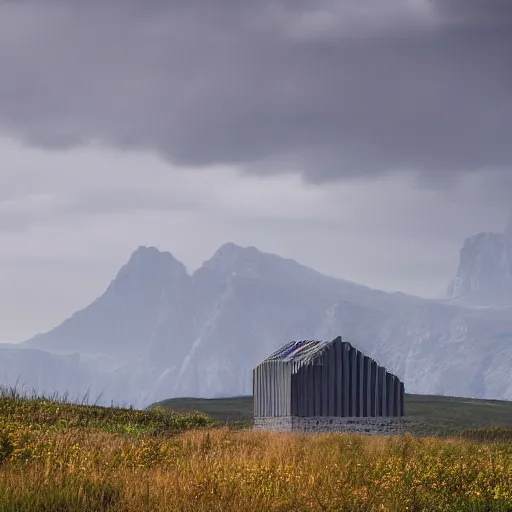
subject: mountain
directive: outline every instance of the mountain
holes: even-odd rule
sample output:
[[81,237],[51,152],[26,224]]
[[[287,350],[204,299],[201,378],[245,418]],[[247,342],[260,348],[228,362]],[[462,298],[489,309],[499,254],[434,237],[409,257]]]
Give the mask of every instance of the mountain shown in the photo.
[[[261,252],[255,248],[225,244],[191,276],[171,254],[152,248],[139,247],[102,295],[88,307],[78,312],[52,331],[37,336],[11,351],[16,352],[16,370],[22,377],[50,363],[54,365],[55,383],[47,371],[37,388],[44,391],[62,387],[67,382],[76,393],[88,388],[93,399],[100,395],[102,402],[131,403],[140,407],[159,400],[175,396],[209,397],[250,394],[252,389],[252,367],[283,343],[295,339],[332,339],[340,334],[403,379],[409,392],[512,399],[512,385],[509,374],[512,363],[512,309],[486,309],[466,307],[455,302],[438,302],[395,293],[387,293],[323,275],[292,260]],[[0,350],[0,372],[4,357]],[[80,371],[75,371],[78,356]]]
[[74,352],[110,355],[129,360],[146,353],[154,332],[163,316],[167,317],[170,311],[177,310],[176,305],[188,292],[189,280],[185,266],[179,262],[169,253],[160,251],[153,247],[139,247],[133,254],[127,264],[121,269],[104,294],[83,310],[79,311],[49,333],[38,335],[24,344],[30,347],[60,352]]
[[460,261],[457,273],[449,288],[449,295],[452,300],[461,304],[493,307],[512,306],[512,218],[504,233],[500,234],[490,233],[481,233],[466,239],[460,254]]
[[80,399],[85,397],[95,379],[88,366],[79,354],[62,355],[54,354],[44,351],[32,349],[21,350],[15,345],[1,344],[0,349],[0,365],[1,385],[8,388],[15,388],[19,391],[32,392],[45,392],[49,394],[68,395],[73,399]]

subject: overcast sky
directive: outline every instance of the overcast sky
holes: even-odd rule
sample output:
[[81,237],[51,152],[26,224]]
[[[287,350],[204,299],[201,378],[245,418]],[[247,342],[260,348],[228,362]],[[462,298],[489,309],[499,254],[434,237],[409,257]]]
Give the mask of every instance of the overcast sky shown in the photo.
[[441,296],[456,269],[459,250],[465,237],[482,230],[502,231],[511,209],[512,185],[512,2],[508,0],[175,0],[0,0],[0,341],[19,341],[53,326],[100,295],[133,250],[142,243],[170,251],[193,271],[226,240],[293,258],[320,271],[386,290],[399,290],[428,297]]

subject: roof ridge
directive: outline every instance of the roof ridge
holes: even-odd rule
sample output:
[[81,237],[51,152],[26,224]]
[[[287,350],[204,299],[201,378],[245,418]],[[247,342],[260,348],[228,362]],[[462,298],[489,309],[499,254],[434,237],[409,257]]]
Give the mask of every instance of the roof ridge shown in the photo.
[[320,340],[295,340],[287,343],[282,346],[276,351],[266,358],[262,363],[277,362],[294,363],[298,363],[298,367],[308,364],[315,359],[322,356],[327,348],[337,341],[344,343],[340,335],[338,337],[330,341]]

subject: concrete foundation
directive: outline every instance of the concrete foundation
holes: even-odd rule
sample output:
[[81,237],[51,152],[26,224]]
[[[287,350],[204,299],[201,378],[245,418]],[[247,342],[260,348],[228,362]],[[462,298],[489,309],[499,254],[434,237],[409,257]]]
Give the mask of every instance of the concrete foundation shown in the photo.
[[405,422],[402,418],[392,417],[329,417],[325,416],[311,417],[305,417],[290,416],[286,417],[258,417],[254,418],[254,430],[265,430],[281,432],[324,433],[336,432],[341,433],[367,434],[374,435],[401,435],[405,433]]

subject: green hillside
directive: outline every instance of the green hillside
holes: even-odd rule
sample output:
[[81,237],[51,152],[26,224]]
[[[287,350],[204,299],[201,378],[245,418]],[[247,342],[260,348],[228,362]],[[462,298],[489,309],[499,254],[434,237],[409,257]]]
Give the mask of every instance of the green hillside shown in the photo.
[[[409,423],[408,430],[412,433],[418,435],[447,435],[456,434],[469,429],[512,428],[512,402],[492,400],[487,400],[408,394],[405,398],[406,419]],[[175,398],[162,401],[155,405],[181,412],[199,411],[208,415],[217,422],[235,427],[243,427],[250,426],[252,422],[253,402],[252,397],[235,397],[216,399],[182,398]]]

